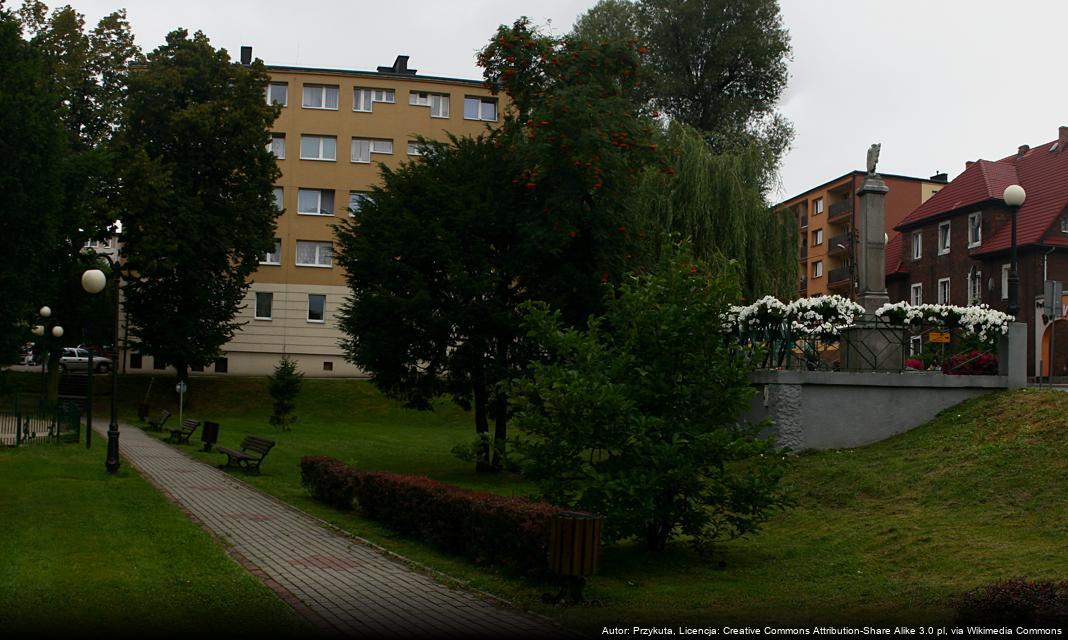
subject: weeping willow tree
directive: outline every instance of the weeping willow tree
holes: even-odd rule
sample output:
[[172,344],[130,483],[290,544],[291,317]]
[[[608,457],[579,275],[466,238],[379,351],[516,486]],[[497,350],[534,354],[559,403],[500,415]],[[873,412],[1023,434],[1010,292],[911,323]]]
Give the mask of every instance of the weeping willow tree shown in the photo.
[[743,294],[751,300],[767,294],[789,299],[796,294],[798,271],[798,240],[796,222],[788,212],[771,209],[765,199],[767,157],[756,144],[722,153],[712,152],[700,130],[674,122],[667,131],[666,144],[670,150],[671,166],[660,170],[649,170],[641,176],[633,204],[649,239],[648,250],[656,254],[665,237],[680,237],[690,242],[695,256],[705,260],[719,254],[735,261],[743,278]]

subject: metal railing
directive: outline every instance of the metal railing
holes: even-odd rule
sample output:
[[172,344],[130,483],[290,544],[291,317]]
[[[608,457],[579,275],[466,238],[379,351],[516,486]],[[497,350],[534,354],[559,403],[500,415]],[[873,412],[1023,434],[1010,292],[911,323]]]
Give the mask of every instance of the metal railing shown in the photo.
[[0,409],[0,446],[20,446],[26,444],[41,442],[77,442],[80,437],[80,411],[74,403],[63,401],[53,404],[46,402],[43,398],[18,395]]
[[852,214],[853,210],[853,198],[850,197],[842,201],[830,205],[828,209],[828,220],[834,220]]

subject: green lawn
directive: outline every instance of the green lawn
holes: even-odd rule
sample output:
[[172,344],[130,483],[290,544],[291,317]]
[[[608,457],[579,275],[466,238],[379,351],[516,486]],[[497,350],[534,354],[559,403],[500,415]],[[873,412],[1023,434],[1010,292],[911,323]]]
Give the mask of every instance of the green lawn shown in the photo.
[[[294,505],[401,554],[575,627],[598,630],[601,625],[661,624],[670,625],[807,623],[950,622],[953,597],[965,590],[1003,577],[1064,578],[1068,575],[1068,393],[1029,390],[991,395],[965,404],[910,433],[861,449],[802,454],[794,459],[784,484],[797,505],[773,518],[758,537],[723,543],[703,556],[679,544],[657,555],[627,544],[605,550],[602,574],[593,579],[587,593],[605,606],[552,609],[540,604],[539,596],[547,587],[458,560],[392,533],[353,513],[338,512],[313,502],[300,485],[297,461],[305,454],[328,454],[365,468],[421,473],[458,485],[521,495],[530,488],[514,476],[480,476],[448,452],[453,445],[472,438],[471,416],[443,403],[434,413],[407,411],[381,397],[368,382],[309,379],[298,405],[300,420],[291,432],[277,433],[267,424],[266,384],[258,379],[200,378],[193,380],[193,404],[187,415],[222,422],[223,444],[236,445],[247,432],[274,438],[280,442],[265,464],[263,476],[242,478]],[[161,379],[153,388],[155,412],[173,395],[173,382]],[[125,394],[139,402],[148,381],[136,379]],[[225,460],[222,455],[195,453],[196,445],[181,448],[216,464]]]
[[289,607],[226,555],[225,551],[127,465],[114,477],[105,473],[102,440],[89,452],[81,445],[39,444],[18,449],[0,448],[0,627],[6,637],[110,634],[124,637],[136,634],[146,637],[201,633],[224,635],[235,623],[273,635],[302,635],[308,628]]

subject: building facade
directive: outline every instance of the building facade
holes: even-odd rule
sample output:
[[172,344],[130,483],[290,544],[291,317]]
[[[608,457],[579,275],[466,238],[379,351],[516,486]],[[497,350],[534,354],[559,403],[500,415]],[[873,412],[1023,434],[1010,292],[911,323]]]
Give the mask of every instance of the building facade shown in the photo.
[[[269,375],[283,354],[292,357],[307,376],[356,376],[362,373],[345,360],[338,343],[342,336],[337,324],[337,314],[348,295],[343,270],[333,261],[333,226],[358,211],[370,188],[379,181],[379,163],[393,168],[420,155],[417,137],[443,141],[448,135],[477,135],[501,119],[498,99],[479,81],[419,75],[407,66],[408,56],[398,56],[394,64],[374,72],[268,66],[270,80],[265,99],[281,107],[269,142],[282,173],[275,187],[275,199],[282,213],[277,220],[275,249],[262,259],[237,320],[245,323],[213,366],[203,372],[239,375]],[[150,357],[131,354],[126,369],[131,372],[159,370]],[[242,47],[242,63],[251,62],[251,48]]]
[[[866,174],[862,171],[853,171],[784,201],[776,206],[791,210],[798,223],[800,243],[799,285],[798,293],[801,297],[835,293],[853,298],[856,294],[859,217],[859,198],[857,194]],[[892,242],[897,234],[893,227],[945,185],[948,176],[940,174],[928,179],[886,174],[879,174],[890,189],[886,198],[885,225]]]
[[[1042,346],[1049,341],[1051,326],[1041,310],[1044,280],[1068,280],[1068,155],[1063,151],[1068,142],[1068,127],[1060,127],[1057,139],[1032,148],[1022,144],[1014,154],[996,161],[981,160],[967,163],[964,171],[927,202],[915,209],[897,225],[901,241],[896,263],[887,267],[891,301],[907,300],[916,303],[942,303],[958,305],[985,304],[1005,312],[1009,302],[1008,280],[1011,243],[1011,212],[1002,199],[1005,188],[1016,183],[1026,190],[1026,198],[1017,215],[1017,245],[1019,284],[1019,320],[1029,325],[1029,375],[1048,374],[1051,360]],[[1061,319],[1057,328],[1066,345],[1052,360],[1054,376],[1068,375],[1068,328]]]

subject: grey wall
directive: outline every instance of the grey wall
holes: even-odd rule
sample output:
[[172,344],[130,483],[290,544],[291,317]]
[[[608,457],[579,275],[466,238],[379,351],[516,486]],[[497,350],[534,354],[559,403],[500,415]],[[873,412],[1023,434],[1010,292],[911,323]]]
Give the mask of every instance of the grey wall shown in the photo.
[[795,450],[849,448],[876,442],[923,424],[945,409],[964,401],[1008,386],[1008,376],[955,376],[934,372],[871,373],[786,371],[757,371],[751,377],[757,392],[746,418],[756,421],[771,418],[777,445]]

